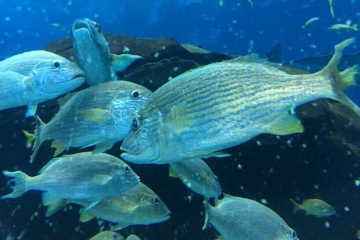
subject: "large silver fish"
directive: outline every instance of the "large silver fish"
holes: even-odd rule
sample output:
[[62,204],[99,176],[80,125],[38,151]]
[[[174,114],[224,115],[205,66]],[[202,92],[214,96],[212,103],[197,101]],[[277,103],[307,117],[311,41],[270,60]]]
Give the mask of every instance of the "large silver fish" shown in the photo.
[[216,200],[216,205],[214,208],[206,201],[206,210],[205,223],[203,228],[204,230],[207,226],[210,222],[221,235],[221,239],[228,240],[298,240],[296,232],[288,226],[282,218],[271,209],[255,201],[248,199],[227,195],[221,200]]
[[42,168],[37,176],[31,177],[20,171],[11,172],[7,171],[3,172],[4,176],[14,178],[8,182],[15,184],[12,193],[1,197],[1,199],[16,198],[30,190],[44,191],[44,199],[67,199],[85,201],[97,202],[106,197],[112,197],[117,195],[132,188],[138,184],[140,180],[136,173],[125,163],[121,160],[110,155],[102,153],[94,155],[89,152],[63,156],[59,158],[52,159],[49,163]]
[[253,55],[209,65],[189,71],[168,82],[154,92],[135,118],[132,123],[132,129],[124,140],[121,149],[126,152],[121,155],[125,160],[140,164],[149,163],[156,163],[160,164],[180,161],[187,158],[217,156],[217,151],[240,144],[262,133],[281,135],[304,132],[304,128],[298,118],[292,114],[295,107],[307,102],[321,98],[330,98],[338,101],[348,106],[360,115],[360,109],[342,92],[350,85],[355,85],[354,75],[358,74],[358,66],[354,66],[339,73],[337,69],[344,48],[353,43],[355,39],[348,39],[335,46],[335,54],[325,68],[315,74],[295,75],[290,75],[277,69],[274,65]]
[[170,163],[169,167],[170,177],[179,177],[182,182],[189,188],[193,191],[206,197],[214,198],[219,196],[222,192],[222,190],[218,178],[212,171],[208,165],[200,158],[192,158],[182,162]]
[[106,40],[101,30],[100,24],[91,20],[91,19],[86,18],[84,19],[77,19],[73,24],[71,34],[73,42],[74,56],[77,63],[86,74],[86,79],[89,85],[92,86],[104,82],[116,80],[117,78],[116,72],[124,71],[131,63],[137,59],[141,58],[141,56],[128,54],[120,54],[122,55],[111,54]]
[[125,81],[108,82],[91,87],[72,95],[67,96],[58,101],[61,106],[60,110],[50,122],[45,125],[37,116],[37,126],[34,135],[25,133],[28,137],[28,143],[35,139],[33,150],[30,160],[32,162],[38,151],[42,142],[49,140],[53,140],[52,147],[56,148],[54,156],[58,155],[66,149],[73,147],[84,147],[97,145],[93,153],[102,152],[112,147],[114,143],[123,140],[130,129],[132,119],[136,115],[138,110],[142,107],[152,93],[146,88],[134,83]]
[[30,51],[10,57],[0,62],[0,110],[21,106],[28,106],[26,117],[36,115],[37,104],[57,97],[73,90],[85,82],[84,74],[81,69],[66,59],[53,53],[42,51]]

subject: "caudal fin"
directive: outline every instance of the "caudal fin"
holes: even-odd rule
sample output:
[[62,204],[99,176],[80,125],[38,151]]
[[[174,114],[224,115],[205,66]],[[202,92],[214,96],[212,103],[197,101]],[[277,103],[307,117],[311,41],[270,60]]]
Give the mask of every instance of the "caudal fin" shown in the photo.
[[4,196],[1,197],[1,199],[16,198],[20,196],[26,192],[27,191],[26,187],[26,183],[28,176],[24,173],[20,171],[11,172],[7,171],[3,171],[3,174],[7,177],[9,177],[14,178],[8,181],[8,184],[14,184],[14,186],[11,186],[13,192]]
[[291,198],[290,200],[293,204],[294,205],[293,214],[294,214],[299,210],[299,206],[301,206],[293,200]]
[[328,97],[338,101],[345,105],[349,107],[356,113],[360,116],[360,108],[354,103],[344,94],[344,90],[345,90],[350,86],[356,84],[355,77],[359,72],[359,66],[357,65],[350,67],[340,73],[337,69],[341,59],[342,55],[343,49],[355,42],[355,38],[350,38],[340,43],[335,46],[335,53],[329,62],[319,73],[332,80],[331,85],[333,88],[333,92],[332,96],[328,96]]
[[32,163],[42,143],[41,134],[41,132],[43,128],[45,125],[39,117],[39,116],[36,115],[35,117],[36,123],[36,128],[32,137],[34,139],[33,152],[30,158],[30,163]]

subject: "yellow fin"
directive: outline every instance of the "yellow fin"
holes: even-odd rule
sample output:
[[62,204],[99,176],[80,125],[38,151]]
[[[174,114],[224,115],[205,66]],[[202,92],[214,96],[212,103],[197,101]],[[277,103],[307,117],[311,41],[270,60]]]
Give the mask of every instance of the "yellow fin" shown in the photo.
[[304,128],[301,123],[300,119],[299,119],[295,116],[288,113],[286,113],[280,117],[273,123],[271,125],[267,131],[267,133],[278,135],[285,135],[295,133],[300,133],[304,132]]
[[181,103],[177,105],[171,107],[170,112],[166,117],[166,121],[165,121],[170,127],[176,134],[181,134],[182,131],[187,128],[188,123],[187,122],[187,118],[185,114],[185,103]]
[[169,177],[178,178],[179,178],[179,177],[172,167],[171,166],[170,164],[169,166]]
[[116,54],[112,54],[111,57],[111,68],[116,72],[121,72],[125,70],[131,63],[137,59],[143,58],[141,56],[129,54],[122,54],[118,55]]
[[23,131],[23,132],[26,138],[26,147],[30,148],[29,147],[31,146],[35,139],[35,135],[28,132],[24,130]]
[[341,78],[341,82],[340,80],[339,87],[337,88],[345,90],[348,87],[354,85],[356,85],[356,82],[355,75],[359,74],[359,65],[355,65],[353,66],[348,68],[341,72],[340,71]]
[[53,141],[51,147],[51,148],[55,148],[56,149],[54,154],[53,156],[55,157],[62,153],[65,149],[63,145],[60,143],[56,141]]
[[83,210],[85,209],[81,209],[80,212],[80,219],[79,217],[80,222],[87,222],[93,219],[95,216],[86,211]]
[[70,100],[76,93],[76,92],[74,93],[69,93],[63,97],[58,99],[57,101],[60,107],[64,106],[68,100]]
[[67,201],[62,199],[48,199],[46,203],[44,201],[43,205],[48,207],[47,208],[45,216],[47,217],[51,216],[57,212],[67,204]]
[[92,109],[80,110],[79,112],[79,116],[80,116],[86,120],[99,124],[103,123],[110,114],[110,111],[106,110],[98,109],[99,108],[94,108]]

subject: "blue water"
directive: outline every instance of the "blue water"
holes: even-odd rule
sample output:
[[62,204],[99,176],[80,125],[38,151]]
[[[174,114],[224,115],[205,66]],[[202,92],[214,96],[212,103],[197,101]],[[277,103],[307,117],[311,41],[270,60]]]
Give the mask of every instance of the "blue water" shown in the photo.
[[[197,44],[208,50],[244,55],[255,52],[265,56],[270,47],[277,42],[281,42],[284,61],[328,54],[332,54],[334,45],[349,37],[356,37],[359,41],[345,50],[345,54],[360,53],[360,32],[351,32],[340,34],[327,30],[330,25],[348,22],[360,24],[360,0],[338,0],[333,3],[335,18],[331,16],[328,0],[303,1],[255,0],[253,8],[243,0],[224,0],[224,6],[219,6],[219,0],[126,0],[120,1],[76,0],[71,1],[39,0],[30,1],[0,0],[0,60],[19,53],[42,48],[52,41],[68,37],[72,22],[78,18],[90,18],[100,23],[103,32],[147,38],[172,38],[181,43]],[[345,189],[354,189],[353,179],[347,178],[350,173],[359,176],[358,169],[353,170],[350,163],[330,167],[328,178],[322,179],[310,169],[299,173],[297,168],[285,163],[279,164],[276,174],[278,178],[272,180],[275,187],[266,189],[259,180],[269,172],[273,165],[257,166],[256,162],[247,163],[250,171],[244,173],[255,179],[252,183],[235,183],[230,180],[226,181],[226,176],[230,170],[221,163],[214,161],[211,165],[217,167],[216,173],[223,181],[223,189],[236,184],[236,189],[240,189],[240,185],[247,185],[249,190],[248,197],[260,199],[265,197],[277,207],[277,211],[293,227],[302,235],[307,235],[311,239],[329,239],[340,240],[355,239],[355,230],[360,227],[360,223],[350,217],[349,212],[342,209],[346,206],[350,206],[350,213],[359,206],[360,195],[348,194],[354,201],[343,202],[336,195],[341,191],[348,193]],[[18,237],[25,228],[24,239],[83,239],[98,228],[95,221],[83,228],[83,233],[76,227],[81,226],[76,218],[68,212],[47,219],[28,224],[30,218],[38,208],[39,216],[44,215],[44,209],[39,206],[41,200],[38,193],[30,193],[22,197],[21,208],[17,209],[20,200],[7,201],[7,208],[0,211],[0,237],[12,232]],[[143,235],[155,240],[156,233],[163,231],[164,236],[202,236],[202,239],[213,239],[215,235],[201,231],[202,220],[196,221],[196,225],[189,224],[195,211],[195,216],[200,218],[201,204],[202,198],[195,196],[193,202],[197,207],[180,208],[176,201],[185,202],[184,196],[189,193],[179,181],[168,180],[167,184],[172,188],[172,196],[164,194],[160,197],[170,205],[173,212],[184,212],[174,218],[183,220],[176,224],[177,234],[163,225],[151,226],[152,232],[148,232],[148,228],[131,228],[141,231]],[[307,218],[301,215],[294,217],[291,213],[291,204],[284,206],[278,200],[278,193],[285,191],[289,196],[302,192],[304,197],[305,188],[311,196],[320,197],[324,196],[336,203],[341,218],[333,220]],[[13,129],[23,128],[21,120],[14,120],[7,129],[2,130],[1,148],[10,150],[0,155],[7,160],[1,163],[1,169],[12,169],[19,164],[21,170],[35,175],[37,170],[23,163],[29,156],[30,150],[19,151],[16,141],[20,141],[23,150],[24,139],[13,133]],[[156,193],[161,192],[163,183],[155,184],[154,176],[147,177],[147,166],[137,166],[136,171]],[[299,155],[308,161],[313,160],[325,165],[330,162],[326,159],[317,158],[321,151],[309,154],[299,150]],[[316,182],[322,187],[327,181],[335,188],[337,192],[328,189],[321,194],[313,187]],[[301,28],[308,19],[318,16],[321,20],[305,31]],[[157,166],[159,178],[166,179],[167,170],[166,166]],[[296,191],[284,183],[295,177],[299,186]],[[358,88],[351,93],[356,102],[360,103]],[[347,181],[344,188],[338,183],[340,178]],[[229,163],[233,172],[237,171],[237,164]],[[330,230],[325,227],[327,221],[334,223]],[[342,168],[339,179],[330,177],[337,173]],[[64,26],[65,30],[54,27],[54,23]],[[246,146],[254,148],[258,147],[254,143]],[[249,155],[247,160],[258,160]],[[6,180],[2,179],[3,193]],[[275,160],[275,156],[262,156]],[[312,142],[313,136],[309,136],[307,141]],[[43,163],[52,157],[48,154]],[[347,217],[346,223],[339,221]],[[52,223],[56,225],[55,233]],[[195,231],[191,235],[187,231]],[[26,232],[32,232],[27,237]]]

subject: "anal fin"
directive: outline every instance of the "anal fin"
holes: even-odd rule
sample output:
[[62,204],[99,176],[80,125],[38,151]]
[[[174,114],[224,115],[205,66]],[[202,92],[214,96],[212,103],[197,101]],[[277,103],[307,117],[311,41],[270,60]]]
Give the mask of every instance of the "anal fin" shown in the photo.
[[285,113],[285,114],[281,116],[273,122],[267,130],[266,132],[271,134],[280,135],[284,135],[296,133],[300,133],[304,132],[304,128],[299,118],[293,115],[288,114],[290,113]]

